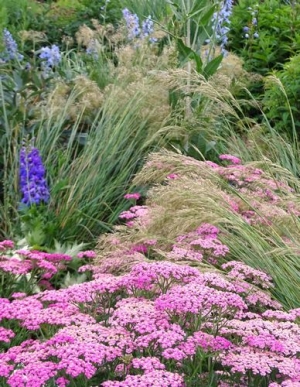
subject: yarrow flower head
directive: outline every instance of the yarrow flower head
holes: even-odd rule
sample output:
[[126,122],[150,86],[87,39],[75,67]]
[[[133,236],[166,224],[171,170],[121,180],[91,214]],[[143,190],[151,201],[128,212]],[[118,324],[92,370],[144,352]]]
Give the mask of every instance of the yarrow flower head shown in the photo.
[[229,162],[231,164],[232,164],[236,165],[241,164],[241,159],[238,158],[238,157],[231,155],[227,154],[223,154],[219,156],[219,159],[223,161],[225,160]]
[[41,157],[38,149],[31,146],[29,150],[24,147],[22,147],[20,154],[20,187],[22,195],[22,203],[28,206],[32,204],[38,204],[42,202],[46,203],[49,201],[50,197],[48,186],[45,177],[45,169],[43,165]]
[[140,199],[141,195],[140,194],[136,192],[137,193],[129,193],[124,195],[124,198],[128,200],[132,199],[136,200]]
[[3,55],[2,59],[5,61],[13,60],[15,59],[21,61],[24,57],[23,55],[18,52],[18,47],[16,42],[13,38],[10,32],[5,28],[3,32],[3,41],[5,49],[3,53],[1,54]]

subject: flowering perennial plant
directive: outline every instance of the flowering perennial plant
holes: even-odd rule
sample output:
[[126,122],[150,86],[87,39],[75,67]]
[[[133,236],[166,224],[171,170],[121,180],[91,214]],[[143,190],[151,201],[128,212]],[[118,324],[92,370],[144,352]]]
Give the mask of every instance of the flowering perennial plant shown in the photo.
[[[44,289],[52,289],[57,285],[58,278],[63,276],[63,272],[67,272],[68,268],[68,264],[72,262],[72,257],[66,254],[58,253],[48,253],[40,251],[30,250],[25,249],[19,250],[14,249],[14,243],[9,240],[0,241],[0,278],[2,285],[0,291],[0,297],[7,297],[17,299],[23,298],[28,294],[39,292]],[[94,252],[88,251],[82,253],[82,258],[95,256]]]
[[3,31],[3,36],[4,50],[5,51],[0,54],[0,58],[4,61],[6,62],[12,60],[16,60],[20,61],[25,57],[18,52],[18,47],[16,42],[9,31],[5,28]]
[[[29,386],[38,387],[78,385],[112,387],[145,386],[190,387],[197,385],[209,385],[213,387],[270,385],[295,386],[300,383],[300,309],[285,310],[278,301],[273,300],[269,292],[274,286],[271,277],[266,273],[231,258],[228,246],[222,242],[225,232],[210,223],[201,223],[170,240],[154,233],[153,223],[155,212],[162,213],[150,193],[149,206],[135,206],[121,214],[120,218],[133,223],[119,226],[104,238],[100,262],[94,252],[89,250],[78,254],[79,259],[93,259],[80,268],[79,272],[90,272],[90,281],[59,289],[44,286],[39,293],[13,286],[7,298],[0,298],[0,340],[4,346],[0,353],[0,381],[9,386]],[[210,171],[210,175],[229,190],[223,196],[229,207],[248,223],[245,211],[251,211],[230,195],[230,190],[235,189],[248,196],[252,205],[280,204],[286,213],[297,213],[299,207],[287,204],[292,190],[285,181],[276,181],[262,170],[252,165],[242,165],[240,158],[229,155],[220,155],[226,166],[184,159],[194,176],[196,170]],[[33,251],[17,251],[18,256],[12,257],[13,242],[5,241],[0,243],[0,273],[6,278],[10,275],[15,282],[27,278],[41,288],[42,280],[52,284],[52,279],[63,271],[69,260],[69,256]],[[171,171],[162,163],[160,171],[156,166],[153,172],[163,174],[164,189],[180,184],[183,178],[180,167],[174,168],[177,179],[167,179]],[[257,216],[250,219],[254,226],[264,225],[265,219]],[[274,214],[268,214],[268,221],[274,220]]]
[[38,149],[30,146],[30,148],[22,147],[20,154],[20,185],[22,196],[22,203],[28,206],[33,204],[48,203],[50,196],[48,187],[47,182],[45,176],[45,169],[43,165],[41,157]]
[[257,31],[258,19],[257,21],[258,9],[258,4],[256,4],[255,3],[254,8],[250,7],[248,7],[248,11],[251,15],[251,21],[249,21],[248,25],[243,27],[244,37],[246,39],[252,38],[256,39],[259,37],[259,33]]
[[227,52],[225,48],[228,41],[228,39],[227,35],[230,30],[229,25],[230,27],[230,18],[232,11],[233,5],[233,1],[231,0],[222,0],[220,6],[220,10],[214,14],[213,19],[214,26],[215,30],[216,38],[220,43],[221,51],[222,54],[226,56]]
[[[105,387],[116,386],[172,386],[188,387],[200,381],[204,386],[210,380],[215,380],[214,386],[224,386],[228,381],[228,373],[233,384],[243,380],[245,385],[255,385],[258,381],[270,383],[299,383],[300,328],[298,323],[300,310],[283,311],[279,303],[275,303],[263,289],[272,286],[271,279],[263,273],[236,262],[229,262],[223,266],[230,273],[204,272],[187,265],[161,261],[138,263],[127,273],[120,276],[96,273],[90,282],[78,284],[59,290],[47,290],[31,296],[16,292],[10,299],[0,298],[0,340],[7,346],[0,353],[0,378],[10,386],[28,386],[39,387],[55,383],[59,386],[68,386],[71,382],[93,386],[95,382]],[[179,241],[189,240],[196,235],[206,236],[207,240],[216,240],[220,230],[213,225],[203,224],[196,232],[180,237]],[[54,265],[66,257],[45,253],[18,251],[19,254],[38,263],[41,257]],[[252,302],[250,295],[257,295],[261,302]],[[10,249],[11,243],[2,243],[5,248]],[[29,333],[24,342],[24,328]],[[93,256],[89,251],[82,255]]]
[[58,46],[54,45],[50,46],[52,47],[42,47],[41,52],[39,56],[40,59],[42,59],[42,66],[44,74],[46,77],[52,71],[54,67],[58,66],[61,61],[61,54]]
[[203,261],[214,264],[217,264],[221,257],[224,257],[228,251],[228,247],[221,243],[218,237],[219,230],[213,226],[208,224],[204,224],[193,232],[177,237],[175,244],[173,244],[172,251],[166,255],[169,260],[180,260]]
[[152,21],[150,14],[142,23],[142,29],[140,26],[140,22],[138,17],[136,14],[132,14],[126,7],[122,12],[126,25],[128,33],[128,39],[130,40],[139,39],[144,39],[148,38],[150,42],[155,43],[156,39],[150,36],[154,33],[154,26],[153,19]]

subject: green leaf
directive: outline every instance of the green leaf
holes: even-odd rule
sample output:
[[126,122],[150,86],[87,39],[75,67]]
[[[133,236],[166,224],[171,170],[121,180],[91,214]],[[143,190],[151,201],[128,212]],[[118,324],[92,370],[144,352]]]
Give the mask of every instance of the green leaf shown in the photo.
[[59,181],[52,187],[51,192],[51,194],[55,194],[63,190],[68,188],[67,179],[64,179]]
[[207,5],[207,1],[205,0],[198,0],[193,7],[188,15],[189,18],[192,18],[200,13],[205,9]]
[[211,7],[201,18],[198,23],[201,26],[206,26],[210,24],[212,17],[215,12],[216,8],[216,5],[215,5]]
[[182,19],[182,12],[178,4],[175,3],[169,0],[166,0],[167,4],[169,4],[170,7],[173,13],[179,21],[180,20]]
[[177,41],[177,49],[178,47],[180,65],[184,65],[188,60],[192,59],[194,60],[196,65],[196,69],[198,73],[202,73],[203,63],[199,55],[189,47],[187,46],[183,43],[182,39],[178,38]]
[[223,56],[222,54],[221,54],[209,62],[205,67],[203,71],[204,76],[207,78],[208,78],[214,74],[218,69],[221,62],[222,62]]
[[193,58],[195,61],[196,65],[196,69],[197,73],[202,74],[203,70],[203,63],[200,56],[195,52],[193,52]]
[[179,54],[179,60],[181,64],[181,65],[187,62],[187,60],[191,58],[192,55],[193,57],[194,52],[192,49],[184,44],[181,38],[177,38],[177,47]]

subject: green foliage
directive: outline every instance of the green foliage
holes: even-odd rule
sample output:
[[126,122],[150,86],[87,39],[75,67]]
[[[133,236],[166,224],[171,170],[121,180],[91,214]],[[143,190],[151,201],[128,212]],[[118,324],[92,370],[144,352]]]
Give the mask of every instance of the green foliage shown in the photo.
[[3,29],[6,27],[7,23],[8,16],[7,13],[7,9],[5,6],[6,1],[4,0],[0,0],[0,50],[2,50],[2,45],[3,45],[2,41],[2,37]]
[[[1,0],[0,5],[0,15],[6,14],[4,21],[6,25],[5,26],[12,32],[29,29],[32,21],[36,15],[40,12],[40,7],[39,3],[33,0],[11,0],[9,1]],[[0,20],[0,29],[2,25]]]
[[[123,195],[130,188],[132,176],[138,171],[145,156],[156,145],[151,139],[150,130],[147,118],[143,119],[139,118],[142,98],[138,91],[135,96],[120,110],[119,106],[114,103],[118,95],[114,92],[104,103],[100,116],[96,117],[87,138],[86,144],[81,150],[78,146],[76,134],[79,130],[79,126],[75,124],[66,148],[59,144],[59,135],[62,131],[60,125],[50,121],[51,133],[46,130],[40,130],[37,139],[40,149],[44,149],[46,167],[53,179],[53,183],[64,182],[62,187],[56,192],[52,192],[52,198],[59,225],[61,240],[73,240],[84,241],[93,239],[102,232],[110,229],[111,225],[117,221],[119,213],[124,209],[125,203]],[[74,151],[78,149],[77,157],[74,157]]]
[[266,88],[263,100],[264,107],[268,118],[270,122],[279,133],[287,133],[291,139],[297,136],[299,139],[300,131],[300,109],[299,105],[300,93],[300,54],[293,57],[284,65],[282,70],[274,72],[272,76],[265,78],[265,85]]
[[120,5],[121,9],[127,8],[134,14],[135,14],[142,20],[146,18],[150,15],[153,19],[157,21],[161,21],[165,18],[169,16],[171,10],[167,7],[166,0],[141,0],[137,1],[133,0],[119,0]]
[[[118,5],[118,0],[113,0],[106,4],[105,0],[93,0],[89,1],[83,0],[79,0],[75,2],[68,0],[56,2],[55,8],[54,6],[49,13],[49,23],[53,23],[58,28],[61,35],[65,35],[74,38],[76,33],[81,25],[85,24],[90,27],[92,27],[91,19],[96,19],[100,21],[100,23],[109,23],[116,24],[121,14]],[[57,37],[49,37],[50,40],[57,40]],[[48,30],[53,32],[53,27],[51,27]]]
[[[81,25],[85,24],[92,28],[92,19],[98,19],[102,24],[109,23],[116,24],[121,16],[118,0],[112,0],[108,3],[104,0],[78,0],[74,1],[68,0],[63,0],[39,3],[32,0],[13,0],[5,3],[5,8],[8,16],[6,22],[9,29],[13,31],[28,30],[46,32],[48,44],[58,44],[65,48],[64,37],[73,38],[75,45],[75,34]],[[28,54],[33,47],[26,47]],[[1,26],[1,13],[0,15],[0,28]],[[40,47],[39,43],[34,49]]]
[[177,0],[175,1],[167,1],[170,7],[173,16],[168,28],[170,35],[174,37],[176,41],[178,52],[180,65],[183,65],[190,60],[195,61],[197,72],[202,74],[207,73],[208,76],[213,74],[213,70],[215,66],[211,65],[208,69],[203,69],[203,64],[201,58],[201,49],[207,39],[213,37],[213,27],[212,18],[216,8],[216,4],[209,0],[200,1],[190,0],[186,1],[182,0]]
[[[300,49],[300,4],[296,2],[291,5],[278,0],[267,0],[254,5],[252,1],[246,0],[242,0],[234,7],[231,22],[231,30],[229,36],[229,49],[242,56],[245,62],[245,70],[252,71],[265,75],[269,70],[278,69],[293,55]],[[257,20],[257,25],[252,21],[255,17]],[[244,31],[245,27],[250,30]],[[256,32],[259,37],[255,37]]]

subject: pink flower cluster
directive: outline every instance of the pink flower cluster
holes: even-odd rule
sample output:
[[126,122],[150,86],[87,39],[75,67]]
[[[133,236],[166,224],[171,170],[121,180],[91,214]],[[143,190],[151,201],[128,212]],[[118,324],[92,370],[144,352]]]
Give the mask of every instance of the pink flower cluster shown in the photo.
[[0,251],[3,251],[7,250],[15,248],[14,247],[14,242],[10,240],[5,240],[0,242]]
[[147,224],[149,220],[148,217],[149,213],[148,208],[147,206],[139,206],[138,205],[131,207],[128,211],[124,211],[118,216],[122,219],[128,220],[127,221],[126,225],[129,227],[137,226],[137,227],[142,224]]
[[91,259],[96,257],[96,253],[94,251],[88,250],[86,251],[84,251],[77,254],[77,257],[80,258],[87,258]]
[[[269,284],[269,277],[244,265],[240,267],[235,263],[225,269],[237,270],[237,275],[225,275],[215,272],[202,273],[194,267],[169,262],[155,262],[136,264],[129,273],[121,276],[99,274],[97,279],[58,290],[47,290],[34,296],[17,298],[12,301],[0,298],[0,321],[6,325],[0,331],[0,339],[6,343],[18,337],[18,325],[27,329],[29,339],[0,353],[0,377],[4,378],[9,386],[26,386],[40,387],[51,381],[60,386],[67,386],[71,378],[75,383],[83,378],[88,381],[100,374],[110,374],[111,369],[116,370],[116,379],[102,382],[102,387],[119,386],[191,386],[194,382],[186,371],[201,366],[204,370],[213,361],[212,373],[220,383],[227,383],[228,371],[232,378],[243,378],[246,386],[252,383],[252,376],[278,383],[300,382],[300,328],[297,320],[300,316],[298,309],[287,312],[266,305],[272,303],[270,297],[261,290],[260,298],[268,300],[255,309],[248,297],[259,291],[259,287],[264,288],[264,279]],[[210,225],[203,225],[196,233],[215,238],[219,230]],[[202,384],[206,384],[204,372]]]
[[46,279],[50,279],[60,268],[62,262],[71,261],[71,257],[65,254],[52,253],[48,253],[39,251],[29,250],[17,250],[15,253],[19,256],[0,256],[0,271],[12,274],[17,276],[27,274],[33,271],[38,271],[42,278]]
[[230,162],[230,163],[234,165],[238,165],[241,164],[241,159],[235,156],[227,154],[223,154],[219,156],[219,159],[223,161],[225,160]]
[[125,194],[124,197],[125,199],[129,200],[131,199],[136,200],[140,199],[141,195],[138,193],[127,193],[129,194]]
[[177,237],[176,242],[173,246],[171,252],[167,253],[167,258],[173,261],[183,260],[200,261],[204,261],[213,265],[217,265],[220,258],[225,256],[229,250],[227,246],[225,245],[218,239],[219,229],[211,224],[203,224],[194,231],[184,235]]

